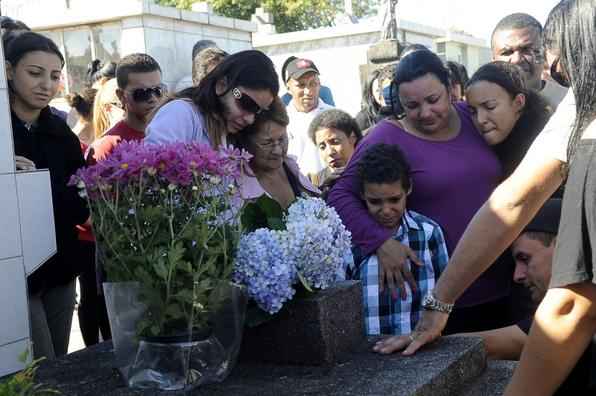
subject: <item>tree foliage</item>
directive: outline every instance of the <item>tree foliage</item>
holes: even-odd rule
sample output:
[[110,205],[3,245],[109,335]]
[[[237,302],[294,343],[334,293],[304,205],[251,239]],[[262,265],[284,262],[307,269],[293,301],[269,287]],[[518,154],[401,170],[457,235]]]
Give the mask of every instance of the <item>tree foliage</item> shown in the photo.
[[[344,0],[208,0],[216,13],[228,17],[249,20],[257,7],[262,7],[273,15],[277,32],[282,33],[333,25],[337,15],[344,11]],[[373,14],[380,0],[352,0],[354,16],[361,17]],[[157,0],[160,4],[189,9],[195,0]]]

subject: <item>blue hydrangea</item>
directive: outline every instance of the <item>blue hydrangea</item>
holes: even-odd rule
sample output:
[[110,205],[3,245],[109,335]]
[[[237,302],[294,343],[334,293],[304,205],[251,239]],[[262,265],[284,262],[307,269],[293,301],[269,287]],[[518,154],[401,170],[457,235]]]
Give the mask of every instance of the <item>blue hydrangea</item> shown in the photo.
[[283,236],[284,252],[289,261],[295,265],[297,270],[311,287],[322,289],[329,287],[332,283],[345,278],[345,270],[352,259],[351,250],[351,235],[343,224],[336,211],[319,198],[300,198],[289,207],[286,222],[287,230]]
[[284,253],[282,240],[283,232],[261,228],[242,236],[239,243],[234,272],[234,281],[246,286],[249,295],[261,309],[271,314],[278,312],[282,307],[284,302],[291,299],[295,292],[292,286],[295,276],[295,267],[293,263]]

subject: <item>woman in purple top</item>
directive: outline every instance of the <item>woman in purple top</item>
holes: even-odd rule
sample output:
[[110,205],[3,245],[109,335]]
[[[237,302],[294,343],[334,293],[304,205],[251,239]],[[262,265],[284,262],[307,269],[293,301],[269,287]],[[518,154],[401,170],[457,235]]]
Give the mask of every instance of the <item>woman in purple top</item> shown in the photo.
[[[351,232],[354,242],[365,255],[377,253],[382,267],[380,284],[393,289],[398,288],[403,298],[405,293],[404,280],[414,289],[413,277],[405,264],[406,258],[418,263],[415,253],[390,237],[391,233],[376,223],[368,214],[365,206],[358,193],[356,171],[358,162],[368,147],[377,143],[398,144],[404,152],[412,169],[413,190],[408,199],[409,208],[438,222],[443,229],[449,253],[453,251],[464,230],[476,212],[488,198],[501,179],[501,167],[498,160],[476,129],[465,103],[452,104],[450,100],[448,72],[438,57],[430,51],[415,51],[402,59],[398,65],[393,86],[395,108],[403,108],[403,116],[382,121],[367,135],[357,148],[347,168],[329,195],[329,203],[334,206]],[[511,268],[506,265],[496,265],[473,285],[460,299],[452,316],[452,331],[479,331],[494,325],[502,325],[506,312],[506,299],[511,281]]]

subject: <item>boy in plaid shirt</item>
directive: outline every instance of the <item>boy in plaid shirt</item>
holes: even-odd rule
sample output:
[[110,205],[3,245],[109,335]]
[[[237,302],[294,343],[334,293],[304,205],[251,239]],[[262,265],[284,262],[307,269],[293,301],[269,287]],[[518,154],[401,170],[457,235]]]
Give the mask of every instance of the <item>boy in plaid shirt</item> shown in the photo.
[[402,152],[396,145],[376,144],[369,148],[358,164],[358,175],[361,193],[370,214],[379,224],[393,230],[395,239],[413,250],[423,264],[422,266],[407,264],[417,284],[417,289],[412,291],[406,281],[405,285],[407,294],[405,298],[399,299],[386,287],[383,292],[379,292],[379,263],[376,255],[368,256],[348,270],[348,277],[362,281],[363,290],[365,325],[367,335],[390,334],[398,335],[411,333],[420,317],[422,309],[421,304],[423,297],[433,289],[436,281],[448,263],[448,254],[443,234],[438,224],[425,216],[406,209],[406,199],[411,190],[410,168]]

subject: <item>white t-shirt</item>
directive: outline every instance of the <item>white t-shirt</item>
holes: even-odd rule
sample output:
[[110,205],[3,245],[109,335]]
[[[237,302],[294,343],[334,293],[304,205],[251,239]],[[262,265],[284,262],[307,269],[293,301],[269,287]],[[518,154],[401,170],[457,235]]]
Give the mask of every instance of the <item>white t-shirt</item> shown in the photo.
[[544,85],[541,91],[540,90],[540,95],[546,100],[553,110],[556,110],[558,106],[562,101],[565,97],[569,89],[549,80],[544,80]]
[[144,142],[148,144],[162,144],[176,142],[197,142],[206,144],[210,144],[203,116],[195,105],[189,100],[177,99],[168,103],[159,109],[149,124],[146,129]]
[[546,157],[553,158],[565,163],[567,162],[567,150],[576,115],[576,105],[575,98],[570,88],[567,93],[548,122],[540,133],[536,138],[528,151],[526,157],[537,156],[542,158]]
[[320,158],[319,153],[317,148],[308,135],[308,129],[313,119],[320,113],[333,107],[318,99],[318,106],[314,109],[307,113],[297,111],[292,101],[288,104],[287,109],[290,122],[288,126],[288,154],[296,157],[301,172],[305,175],[316,174],[326,167],[326,166]]

